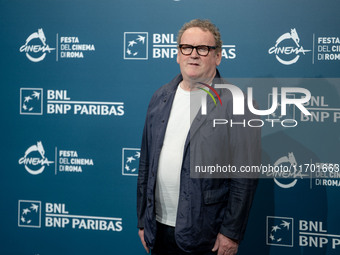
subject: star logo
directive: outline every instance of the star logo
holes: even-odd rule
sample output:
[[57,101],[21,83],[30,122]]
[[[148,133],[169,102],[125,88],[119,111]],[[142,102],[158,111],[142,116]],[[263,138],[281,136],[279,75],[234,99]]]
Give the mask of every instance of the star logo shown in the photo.
[[21,227],[40,228],[41,226],[41,202],[39,201],[23,200],[19,200],[18,207],[18,226]]
[[125,175],[134,176],[138,176],[139,161],[140,155],[140,149],[134,148],[123,148],[122,153],[122,174]]
[[20,114],[25,115],[23,114],[30,115],[42,115],[43,113],[43,102],[42,97],[43,89],[41,88],[21,88],[20,91]]
[[278,226],[272,226],[272,232],[276,232],[278,229],[282,229]]
[[266,241],[267,245],[284,246],[289,247],[293,247],[293,218],[283,217],[271,216],[267,216],[267,239]]
[[146,32],[125,32],[124,35],[124,59],[129,60],[147,60],[148,58],[148,33]]

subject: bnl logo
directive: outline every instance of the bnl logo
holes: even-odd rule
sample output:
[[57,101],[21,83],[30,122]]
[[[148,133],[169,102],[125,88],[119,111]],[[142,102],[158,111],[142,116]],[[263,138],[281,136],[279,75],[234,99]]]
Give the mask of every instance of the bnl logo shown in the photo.
[[138,148],[123,148],[122,151],[122,175],[137,176],[138,176],[139,163],[140,155],[140,149]]
[[131,60],[147,60],[148,58],[148,32],[124,32],[124,59]]
[[41,203],[40,201],[20,200],[19,199],[18,208],[18,225],[19,227],[23,227],[40,228],[41,226]]
[[20,114],[35,115],[42,115],[43,113],[43,99],[42,97],[43,93],[43,89],[41,88],[20,88]]
[[293,218],[283,217],[271,216],[267,216],[266,229],[266,244],[269,245],[282,246],[289,247],[293,247]]

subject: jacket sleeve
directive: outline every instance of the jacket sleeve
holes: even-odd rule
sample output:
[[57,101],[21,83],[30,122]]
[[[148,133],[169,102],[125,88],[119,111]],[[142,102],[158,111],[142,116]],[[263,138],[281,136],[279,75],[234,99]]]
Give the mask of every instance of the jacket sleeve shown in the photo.
[[222,225],[220,229],[220,233],[234,240],[240,241],[243,239],[251,206],[255,192],[257,183],[257,180],[253,179],[243,179],[235,178],[230,180],[230,188],[227,208]]
[[137,182],[137,211],[138,223],[137,227],[140,228],[144,228],[144,220],[147,201],[147,188],[149,168],[149,159],[148,136],[148,129],[147,124],[148,126],[147,119],[149,118],[146,118],[142,137],[141,152],[139,164],[139,170]]
[[170,87],[174,90],[178,84],[178,80],[181,80],[181,76],[177,75],[173,81],[159,88],[153,95],[149,103],[146,116],[142,138],[141,148],[141,152],[139,166],[139,170],[137,182],[137,206],[138,228],[144,228],[145,217],[147,206],[147,202],[148,196],[147,192],[149,179],[150,167],[153,167],[153,163],[152,161],[155,156],[155,152],[154,149],[157,145],[155,134],[155,130],[157,130],[155,123],[152,123],[157,119],[156,115],[158,114],[160,103],[163,102],[162,96],[165,92],[164,91]]
[[[225,215],[220,229],[220,233],[232,239],[240,241],[243,239],[249,214],[256,189],[258,180],[258,173],[237,173],[229,178],[229,196]],[[239,170],[241,166],[252,166],[261,164],[261,128],[251,127],[247,125],[248,119],[259,119],[259,117],[249,112],[248,107],[245,107],[245,115],[232,116],[234,121],[241,123],[245,120],[246,125],[236,125],[229,128],[229,151],[228,153],[231,159],[231,164]]]
[[151,154],[150,142],[152,138],[150,127],[153,125],[150,122],[152,118],[150,114],[157,104],[158,92],[157,90],[152,97],[149,103],[146,116],[142,137],[141,147],[141,151],[139,165],[137,184],[137,221],[138,219],[137,228],[144,228],[145,215],[147,204],[147,188],[149,176],[149,166]]

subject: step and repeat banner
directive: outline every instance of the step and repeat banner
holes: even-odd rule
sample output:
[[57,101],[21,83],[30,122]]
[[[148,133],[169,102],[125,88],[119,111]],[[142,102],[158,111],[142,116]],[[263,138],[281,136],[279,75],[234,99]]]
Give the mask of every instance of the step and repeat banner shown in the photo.
[[[148,103],[154,91],[178,74],[176,35],[182,25],[194,18],[209,19],[219,27],[223,39],[222,60],[219,70],[223,76],[247,92],[250,86],[261,109],[273,109],[259,119],[237,125],[262,126],[262,173],[266,178],[260,179],[245,238],[240,247],[239,254],[321,254],[339,254],[340,250],[340,195],[340,124],[340,30],[339,1],[296,1],[156,0],[140,1],[136,0],[114,1],[105,0],[39,1],[0,0],[0,46],[2,50],[0,61],[1,105],[2,113],[0,191],[1,216],[0,227],[1,237],[0,254],[50,255],[57,254],[145,254],[137,233],[136,204],[136,188],[142,131]],[[269,169],[290,169],[275,172]]]

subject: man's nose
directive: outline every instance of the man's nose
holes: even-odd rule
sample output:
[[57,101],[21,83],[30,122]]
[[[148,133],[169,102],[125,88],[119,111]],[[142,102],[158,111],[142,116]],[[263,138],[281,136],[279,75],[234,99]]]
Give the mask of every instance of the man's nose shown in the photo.
[[190,56],[192,58],[199,58],[199,54],[197,52],[197,48],[194,48]]

